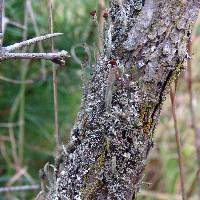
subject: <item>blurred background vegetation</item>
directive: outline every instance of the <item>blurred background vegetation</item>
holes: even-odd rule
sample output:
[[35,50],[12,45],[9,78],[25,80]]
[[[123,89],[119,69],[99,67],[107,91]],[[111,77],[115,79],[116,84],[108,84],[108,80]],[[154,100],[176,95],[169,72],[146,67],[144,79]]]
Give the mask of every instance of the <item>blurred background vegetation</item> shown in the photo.
[[[0,68],[0,187],[39,184],[40,182],[38,172],[47,162],[54,162],[55,143],[54,136],[53,84],[52,83],[52,68],[50,62],[31,61],[31,62],[17,60],[13,62],[8,61],[1,63]],[[174,126],[171,109],[170,99],[167,98],[156,134],[154,149],[151,153],[147,166],[141,194],[137,198],[141,200],[180,199],[180,180]],[[188,88],[190,75],[187,71],[182,75],[178,85],[177,98],[177,115],[183,150],[185,173],[185,180],[186,190],[191,198],[194,199],[197,192],[197,185],[196,180],[198,167],[196,159],[195,132],[191,125],[191,115],[196,115],[196,128],[200,127],[199,118],[200,105],[199,101],[200,97],[200,75],[199,71],[200,61],[200,21],[196,26],[194,35],[192,67],[193,96]],[[82,43],[93,45],[97,42],[96,28],[89,14],[91,10],[98,9],[98,1],[90,0],[54,0],[54,32],[61,32],[65,35],[55,39],[55,46],[58,51],[64,49],[70,52],[71,48],[75,45]],[[63,143],[67,143],[70,131],[76,118],[77,113],[79,109],[81,97],[81,67],[72,59],[66,63],[66,67],[58,67],[59,125]],[[23,25],[25,16],[25,0],[10,0],[5,2],[5,15],[8,22],[5,31],[4,46],[23,40],[24,29],[19,24]],[[48,5],[47,0],[41,1],[29,1],[31,6],[28,12],[28,38],[48,33]],[[36,195],[38,191],[28,191],[25,192],[0,193],[0,200],[13,199],[31,199]],[[50,51],[49,41],[41,43],[43,45],[37,45],[30,50],[37,52],[43,50]],[[79,47],[76,52],[80,59],[84,57],[84,51]],[[190,102],[191,98],[195,109],[192,114]],[[18,28],[14,24],[18,23]]]

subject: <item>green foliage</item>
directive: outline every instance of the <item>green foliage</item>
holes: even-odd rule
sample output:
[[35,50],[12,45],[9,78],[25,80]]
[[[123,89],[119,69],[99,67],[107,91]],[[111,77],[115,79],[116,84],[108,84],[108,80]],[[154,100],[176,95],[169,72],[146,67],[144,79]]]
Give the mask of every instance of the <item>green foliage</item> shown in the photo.
[[[13,84],[0,80],[0,123],[7,122],[17,122],[21,119],[24,119],[24,128],[15,127],[13,130],[17,145],[17,155],[22,151],[24,156],[22,167],[27,166],[28,172],[39,185],[40,181],[38,175],[39,169],[43,167],[46,162],[53,162],[55,144],[54,135],[54,122],[53,91],[51,66],[51,62],[45,62],[45,66],[46,76],[44,80],[42,79],[41,61],[36,61],[26,64],[26,61],[15,61],[13,62],[7,61],[0,64],[0,76],[6,77],[17,80],[31,79],[35,80],[33,84]],[[90,10],[96,8],[97,4],[88,0],[79,0],[75,1],[67,0],[56,0],[54,6],[54,32],[61,32],[65,35],[55,39],[55,47],[58,51],[64,49],[70,52],[71,47],[76,44],[85,42],[92,45],[95,41],[95,35],[96,29],[89,15]],[[76,118],[80,103],[82,86],[80,72],[80,66],[71,59],[67,63],[65,67],[59,67],[57,71],[58,73],[58,88],[59,110],[59,125],[63,143],[68,142],[70,130]],[[15,166],[13,166],[12,148],[9,142],[3,142],[8,153],[4,155],[0,155],[0,186],[5,186],[6,182],[16,173]],[[41,35],[48,32],[48,15],[47,0],[43,1],[32,1],[35,20],[38,26]],[[23,24],[25,1],[20,0],[11,0],[5,2],[5,13],[8,18],[21,24]],[[5,34],[4,45],[11,44],[22,40],[23,30],[10,25],[8,25]],[[30,17],[29,17],[28,32],[28,38],[36,36]],[[12,195],[20,197],[20,199],[30,199],[34,193],[15,193]],[[13,185],[30,184],[26,178],[22,178]],[[1,128],[1,136],[9,136],[9,128]],[[42,43],[46,51],[50,51],[49,42],[47,41]],[[84,57],[84,51],[78,48],[77,54],[80,58]],[[21,138],[24,140],[24,146],[19,146]],[[34,49],[35,52],[40,50],[37,45]],[[8,194],[7,199],[13,199]]]

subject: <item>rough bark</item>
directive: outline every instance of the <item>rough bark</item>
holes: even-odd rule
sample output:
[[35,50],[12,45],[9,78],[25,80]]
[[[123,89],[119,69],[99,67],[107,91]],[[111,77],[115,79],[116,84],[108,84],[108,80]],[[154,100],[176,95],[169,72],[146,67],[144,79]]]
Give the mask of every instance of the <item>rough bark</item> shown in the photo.
[[199,10],[200,4],[198,0],[147,0],[143,1],[137,0],[112,0],[110,3],[110,17],[107,21],[107,29],[105,33],[106,40],[104,50],[102,54],[94,68],[93,76],[85,89],[84,97],[78,117],[71,134],[71,139],[69,144],[63,152],[62,163],[56,166],[57,168],[53,183],[48,194],[47,199],[76,200],[88,200],[92,199],[103,200],[128,200],[136,198],[137,193],[139,190],[144,173],[145,164],[150,150],[153,148],[153,138],[155,129],[158,122],[163,102],[168,92],[169,86],[178,76],[184,68],[182,63],[188,58],[187,45],[191,35],[192,26],[196,19]]

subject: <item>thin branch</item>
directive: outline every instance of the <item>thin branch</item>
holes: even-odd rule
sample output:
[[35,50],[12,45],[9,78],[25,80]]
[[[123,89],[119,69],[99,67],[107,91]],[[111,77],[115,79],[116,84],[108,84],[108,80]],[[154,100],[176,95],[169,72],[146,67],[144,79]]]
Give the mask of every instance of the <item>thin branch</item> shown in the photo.
[[200,175],[200,170],[199,168],[195,175],[191,185],[189,188],[188,192],[187,193],[187,198],[190,198],[194,192],[196,187],[197,185],[198,187],[198,178]]
[[186,200],[185,186],[184,181],[184,166],[183,161],[182,150],[180,138],[180,135],[178,127],[176,112],[176,94],[175,96],[176,91],[176,87],[175,85],[175,90],[174,92],[171,86],[170,89],[170,95],[172,107],[172,113],[174,122],[174,126],[176,138],[177,149],[178,153],[178,159],[179,163],[180,177],[181,187],[182,199],[185,200]]
[[[18,158],[19,166],[23,166],[24,154],[24,150],[25,132],[25,123],[24,123],[22,127],[21,125],[19,129],[18,144],[18,154],[19,160]],[[20,97],[19,110],[18,116],[19,120],[21,120],[25,122],[25,113],[26,95],[25,96],[26,90],[26,86],[25,84],[21,84],[19,93]],[[30,61],[24,62],[25,61],[21,60],[21,64],[20,73],[21,80],[24,81],[28,72],[28,68],[27,66]],[[26,28],[23,32],[23,41],[25,41],[27,40],[28,26],[28,19],[27,15],[26,2],[25,3],[25,10],[24,21],[23,25],[24,24]],[[26,47],[25,46],[24,51],[27,51],[28,48]],[[33,46],[35,46],[34,44]],[[32,46],[31,48],[33,48]]]
[[2,48],[3,50],[8,52],[20,49],[24,47],[26,47],[36,43],[39,42],[55,37],[62,35],[64,34],[62,33],[51,33],[53,34],[49,34],[42,36],[36,37],[22,42],[16,43],[12,45],[5,47]]
[[[103,15],[105,11],[105,0],[99,0],[98,5],[99,3],[99,22],[98,27],[99,25],[98,30],[100,31],[100,35],[104,36],[103,35],[104,27],[104,19]],[[103,45],[104,41],[103,42],[103,37],[99,37],[98,40],[98,47],[101,51],[103,49]]]
[[171,199],[176,200],[180,200],[181,196],[179,195],[175,195],[177,194],[173,195],[165,193],[163,193],[152,191],[147,191],[143,190],[137,194],[139,195],[137,196],[142,196],[147,198],[151,198],[159,200],[173,200]]
[[4,20],[6,20],[6,23],[16,27],[23,30],[27,28],[26,27],[22,25],[17,22],[13,21],[6,17],[4,17]]
[[10,140],[11,139],[7,136],[2,135],[1,137],[0,135],[0,142],[3,142],[1,141],[5,142],[9,142]]
[[22,177],[23,177],[27,169],[26,167],[22,168],[20,166],[16,166],[16,174],[11,177],[9,181],[8,181],[6,185],[10,187],[11,186],[16,182]]
[[0,152],[2,156],[6,162],[6,164],[8,168],[12,168],[13,164],[12,166],[12,162],[8,154],[7,149],[5,146],[5,143],[3,142],[1,142],[0,148]]
[[11,128],[18,127],[24,124],[23,123],[22,121],[18,121],[20,122],[12,123],[0,123],[0,128]]
[[[40,32],[37,24],[36,17],[34,11],[32,7],[32,3],[31,0],[27,0],[26,5],[26,7],[27,19],[29,14],[30,17],[32,22],[33,28],[37,37],[41,36],[40,35]],[[45,61],[43,60],[41,60],[41,65],[42,65],[41,69],[42,75],[42,80],[45,80],[46,79],[46,75],[47,71],[46,73]],[[38,44],[39,50],[40,52],[44,52],[44,48],[43,47],[42,42],[39,42]]]
[[[55,131],[56,149],[56,156],[58,157],[60,154],[61,138],[59,128],[58,110],[58,92],[57,77],[57,73],[55,64],[53,64],[52,67],[53,79],[54,99],[54,114],[55,122],[54,120],[55,126]],[[50,0],[48,1],[49,5],[49,26],[50,32],[52,35],[53,31],[53,9],[52,0]],[[54,42],[52,37],[51,40],[51,51],[54,52]]]
[[61,52],[53,53],[12,53],[6,52],[2,54],[0,54],[0,60],[15,59],[33,59],[38,60],[42,59],[46,60],[50,60],[54,62],[62,64],[62,65],[65,64],[65,60],[70,57],[68,52],[63,50]]
[[[14,128],[15,127],[11,126],[8,131],[9,131],[9,135],[11,143],[11,150],[14,163],[14,166],[19,166],[19,158],[17,150],[17,142],[14,132]],[[20,100],[20,95],[18,94],[15,99],[13,103],[10,111],[9,122],[12,123],[13,123],[14,117],[16,112],[17,112],[20,102],[21,98]],[[17,169],[16,170],[17,172]]]
[[34,81],[32,80],[27,80],[23,81],[15,80],[2,76],[0,76],[0,80],[5,81],[9,83],[16,84],[33,84]]
[[33,190],[37,190],[41,187],[38,185],[22,185],[24,186],[19,186],[5,187],[0,187],[0,193],[11,192],[22,191]]

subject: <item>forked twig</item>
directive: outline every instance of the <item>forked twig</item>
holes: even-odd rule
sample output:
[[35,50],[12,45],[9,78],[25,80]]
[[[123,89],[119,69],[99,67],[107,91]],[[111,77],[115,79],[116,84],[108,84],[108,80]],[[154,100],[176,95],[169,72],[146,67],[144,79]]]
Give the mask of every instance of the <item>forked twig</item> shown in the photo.
[[9,52],[14,51],[31,45],[54,37],[62,35],[62,33],[55,33],[51,32],[51,34],[49,34],[42,36],[36,37],[22,42],[16,43],[12,45],[6,47],[2,47],[3,36],[3,32],[2,28],[3,24],[2,25],[3,7],[3,0],[0,0],[0,61],[10,59],[39,59],[50,60],[57,63],[62,64],[62,65],[65,64],[65,60],[70,57],[67,51],[63,51],[56,53],[11,53]]

